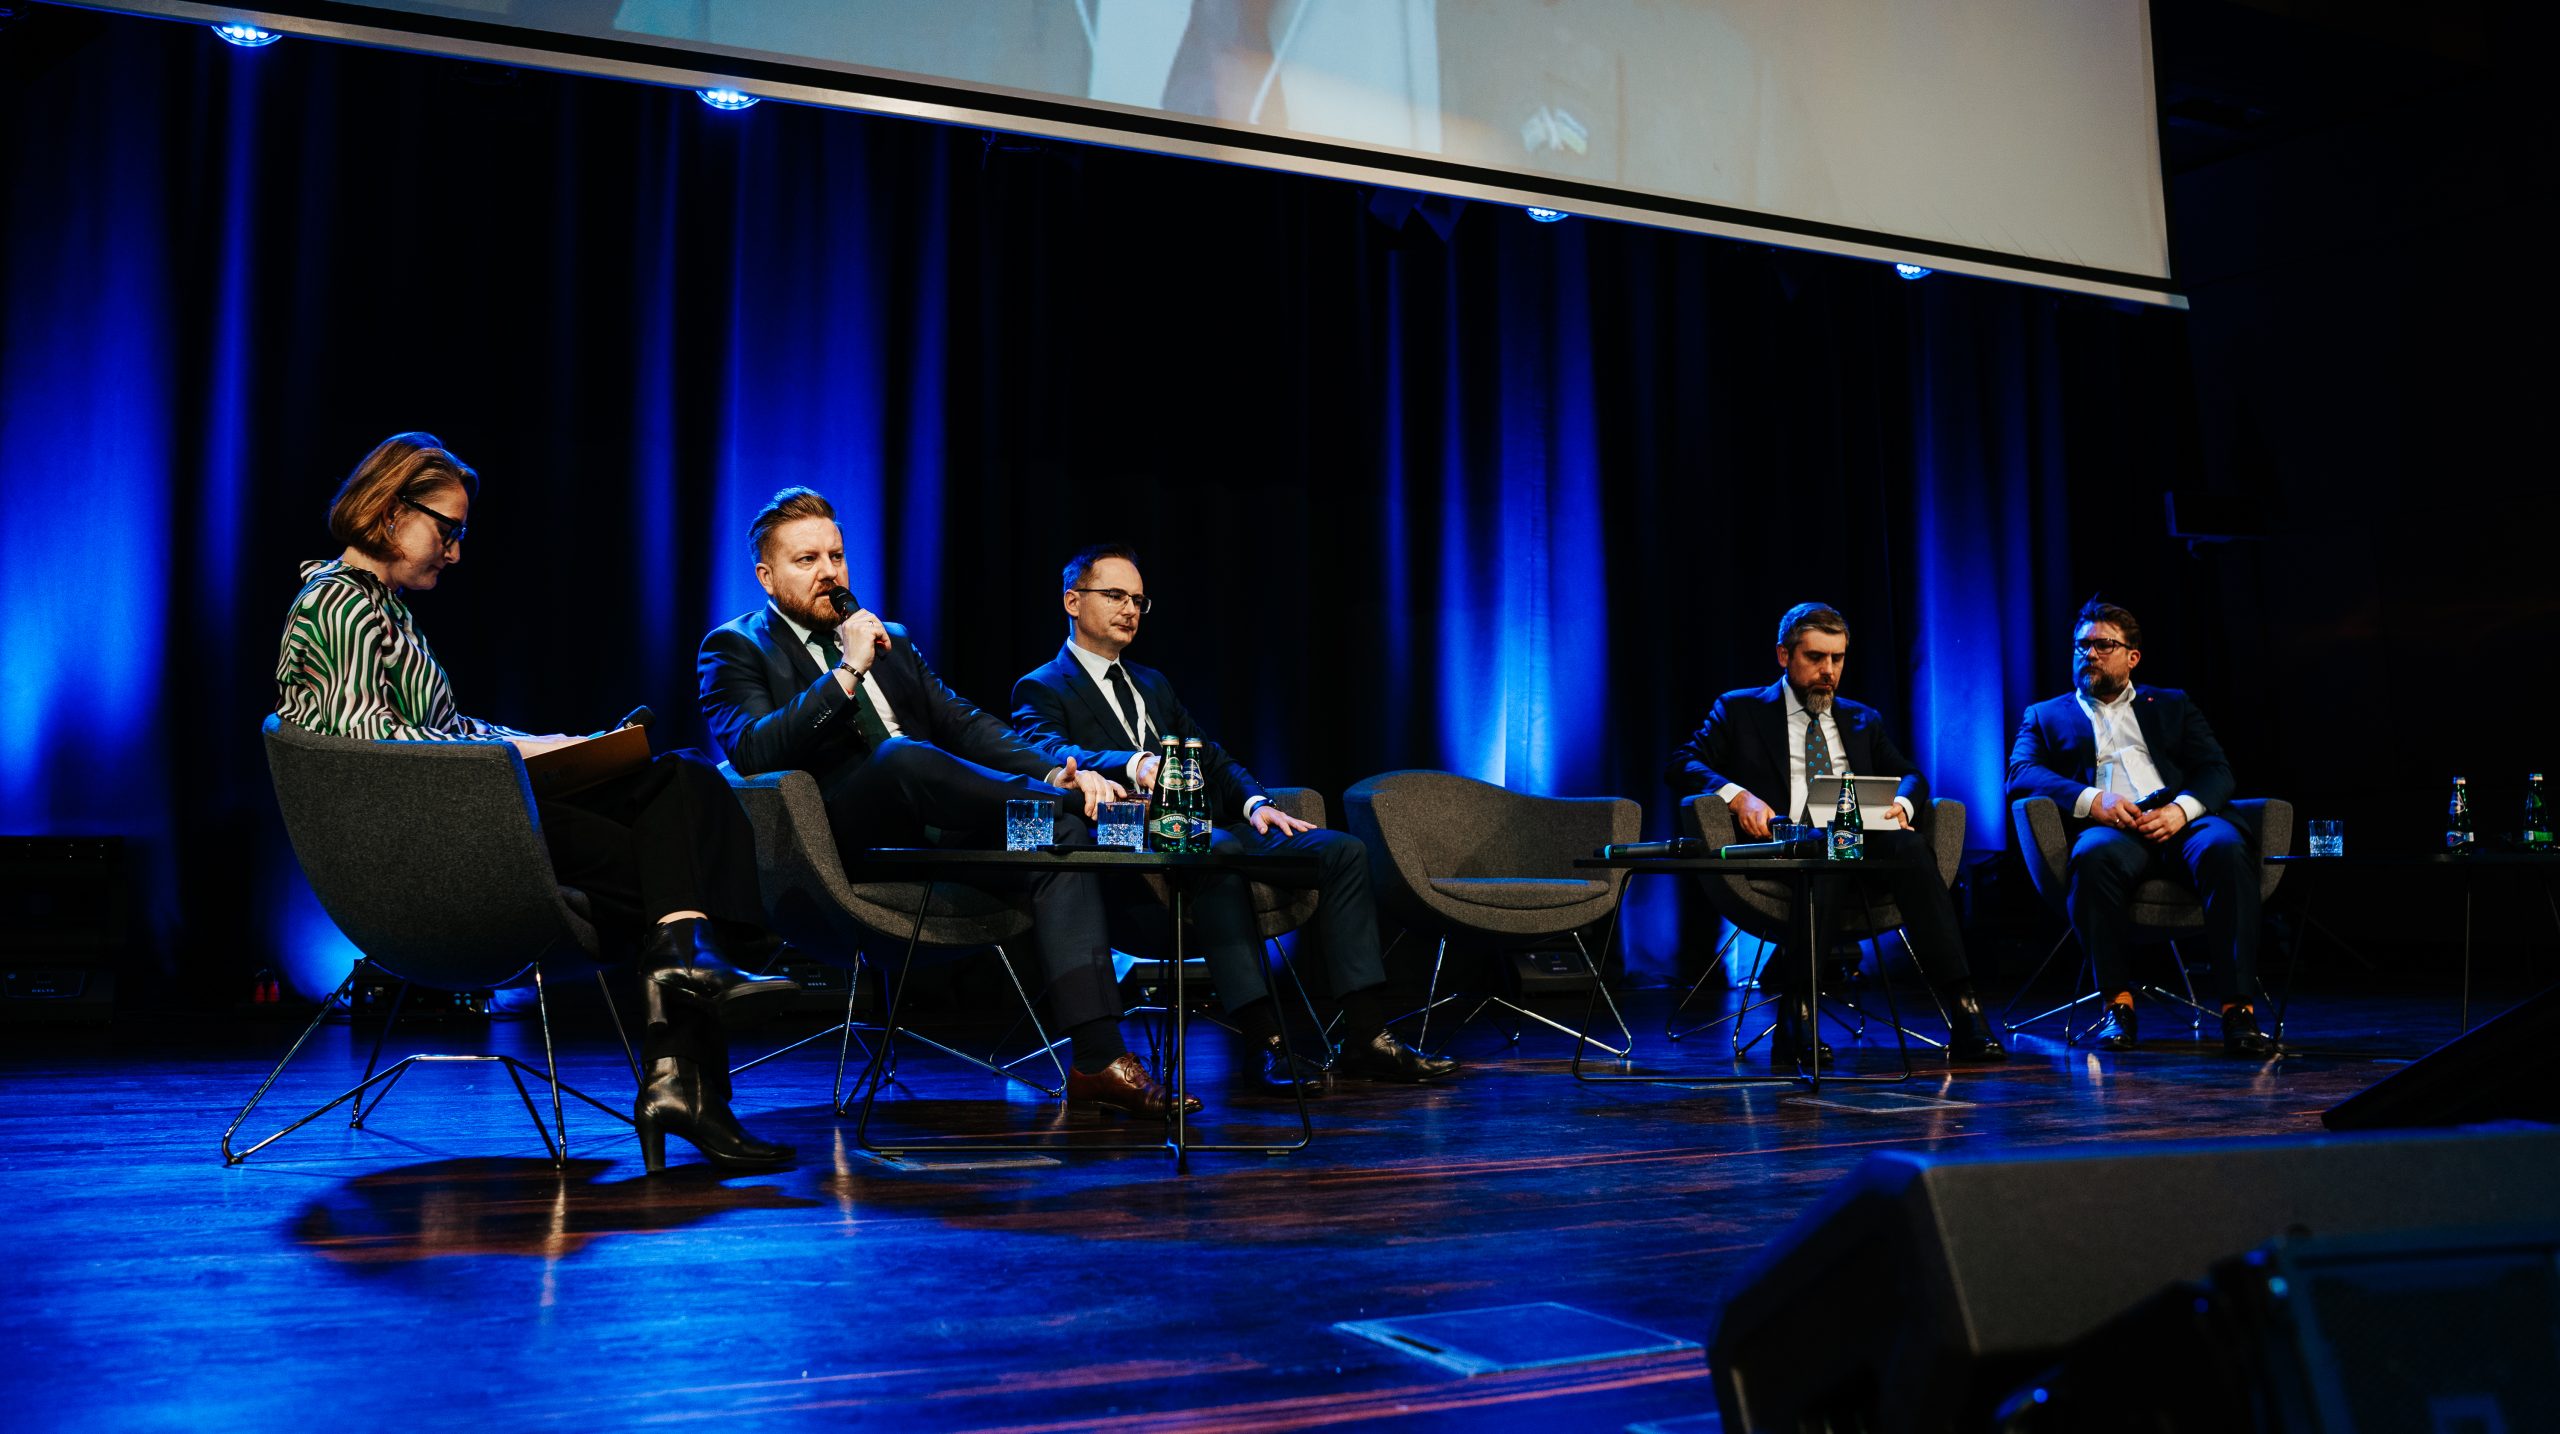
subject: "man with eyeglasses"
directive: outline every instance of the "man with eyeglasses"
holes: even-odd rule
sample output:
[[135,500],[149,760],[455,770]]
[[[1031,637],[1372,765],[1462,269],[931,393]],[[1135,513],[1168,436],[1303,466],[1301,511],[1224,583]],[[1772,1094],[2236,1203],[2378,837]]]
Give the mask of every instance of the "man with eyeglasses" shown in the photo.
[[[1861,883],[1892,899],[1918,964],[1938,986],[1948,1012],[1950,1060],[2003,1061],[2007,1053],[1990,1034],[1970,974],[1959,924],[1923,827],[1931,811],[1926,780],[1889,735],[1876,709],[1836,696],[1845,673],[1850,631],[1844,616],[1826,604],[1807,601],[1782,614],[1775,653],[1782,677],[1766,687],[1731,690],[1718,698],[1701,727],[1672,753],[1663,776],[1676,794],[1714,793],[1726,803],[1740,832],[1754,841],[1770,840],[1773,817],[1806,822],[1812,777],[1859,774],[1899,778],[1897,797],[1891,807],[1865,813],[1867,849],[1877,863],[1877,875]],[[1771,1043],[1772,1064],[1828,1062],[1831,1052],[1816,1032],[1815,992],[1791,990],[1802,954],[1793,962],[1772,959],[1763,967],[1763,985],[1776,998],[1780,1021]],[[1823,899],[1832,904],[1852,898],[1827,883]]]
[[2235,819],[2230,803],[2235,784],[2226,757],[2204,716],[2183,691],[2135,684],[2131,678],[2142,657],[2140,623],[2122,606],[2093,599],[2077,615],[2073,639],[2075,692],[2029,706],[2014,742],[2007,770],[2007,798],[2048,797],[2070,814],[2075,830],[2067,869],[2069,918],[2108,1000],[2097,1043],[2109,1051],[2133,1048],[2138,1025],[2128,964],[2130,895],[2144,879],[2184,872],[2203,899],[2207,946],[2222,960],[2226,984],[2221,1025],[2227,1053],[2263,1057],[2274,1051],[2253,1016],[2262,888],[2256,833]]
[[[1320,902],[1309,927],[1325,956],[1332,991],[1342,1006],[1346,1034],[1336,1069],[1350,1076],[1385,1082],[1426,1083],[1455,1074],[1458,1061],[1422,1054],[1398,1040],[1386,1027],[1385,978],[1365,848],[1357,837],[1302,822],[1276,807],[1251,772],[1204,733],[1161,672],[1122,659],[1151,606],[1131,547],[1104,544],[1078,553],[1064,567],[1062,601],[1070,632],[1057,657],[1016,682],[1014,724],[1024,740],[1124,780],[1135,791],[1155,787],[1161,738],[1202,739],[1203,776],[1217,828],[1212,845],[1221,850],[1297,852],[1317,856]],[[1263,1057],[1262,1084],[1280,1092],[1312,1079],[1284,1055],[1247,881],[1228,873],[1203,886],[1191,904],[1200,945],[1223,1004]],[[1114,912],[1127,924],[1139,908],[1123,900]]]
[[[854,604],[846,589],[842,537],[831,503],[807,487],[778,492],[753,519],[748,535],[768,604],[711,632],[698,657],[700,707],[713,740],[741,774],[801,769],[816,777],[837,842],[849,854],[868,847],[924,845],[934,831],[951,847],[999,845],[1008,799],[1082,797],[1059,803],[1057,837],[1062,844],[1088,844],[1097,803],[1126,795],[1118,785],[1069,758],[1021,741],[1000,721],[946,687],[901,628]],[[1090,875],[1042,871],[1027,878],[1050,1004],[1074,1049],[1065,1092],[1070,1105],[1095,1104],[1150,1118],[1168,1114],[1170,1094],[1122,1044],[1117,988],[1099,882]],[[853,611],[838,612],[837,593]]]

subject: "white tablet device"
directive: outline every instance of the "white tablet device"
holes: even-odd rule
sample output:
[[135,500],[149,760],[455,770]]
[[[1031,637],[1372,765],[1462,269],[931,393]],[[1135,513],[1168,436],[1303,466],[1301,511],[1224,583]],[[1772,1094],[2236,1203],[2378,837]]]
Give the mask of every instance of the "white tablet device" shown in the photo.
[[[1872,830],[1881,822],[1889,826],[1892,820],[1879,817],[1878,812],[1892,807],[1899,790],[1900,778],[1882,776],[1856,775],[1846,779],[1856,782],[1856,795],[1865,825]],[[1815,827],[1827,828],[1837,807],[1842,777],[1834,775],[1812,777],[1808,783],[1808,816]]]

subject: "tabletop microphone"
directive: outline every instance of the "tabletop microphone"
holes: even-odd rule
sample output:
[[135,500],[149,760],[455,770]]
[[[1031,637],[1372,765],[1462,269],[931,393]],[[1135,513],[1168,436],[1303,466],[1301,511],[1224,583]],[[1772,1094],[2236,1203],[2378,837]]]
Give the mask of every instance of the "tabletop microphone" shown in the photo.
[[1598,855],[1603,860],[1626,858],[1696,858],[1704,855],[1704,842],[1696,838],[1683,837],[1664,840],[1606,844],[1600,848]]

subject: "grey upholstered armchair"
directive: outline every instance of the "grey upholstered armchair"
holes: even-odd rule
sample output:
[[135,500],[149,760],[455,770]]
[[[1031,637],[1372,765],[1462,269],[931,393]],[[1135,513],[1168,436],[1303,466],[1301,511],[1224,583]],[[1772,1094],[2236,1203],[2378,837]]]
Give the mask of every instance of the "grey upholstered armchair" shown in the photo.
[[532,1074],[551,1086],[554,1121],[547,1127],[533,1114],[556,1166],[565,1151],[564,1091],[627,1123],[630,1117],[559,1081],[542,978],[543,962],[564,960],[592,971],[601,946],[583,894],[559,884],[539,830],[525,769],[515,749],[505,742],[382,742],[318,735],[270,715],[264,725],[264,741],[279,806],[297,859],[321,907],[363,956],[223,1134],[223,1157],[231,1165],[341,1104],[354,1102],[350,1125],[360,1129],[394,1082],[422,1057],[412,1054],[377,1072],[381,1050],[400,1007],[396,998],[361,1084],[256,1144],[234,1153],[230,1141],[367,963],[404,983],[457,992],[512,985],[531,974],[545,1047],[545,1067],[539,1070],[505,1055],[437,1058],[485,1060],[502,1064],[523,1094],[522,1074]]
[[[1426,1038],[1431,1010],[1446,1000],[1437,994],[1451,935],[1514,943],[1572,932],[1591,980],[1600,981],[1599,962],[1578,936],[1581,928],[1609,916],[1622,896],[1625,871],[1578,871],[1571,863],[1607,844],[1634,841],[1642,818],[1637,802],[1617,797],[1559,798],[1522,793],[1446,771],[1406,770],[1370,777],[1346,791],[1346,827],[1368,847],[1373,889],[1383,916],[1439,938],[1420,1036]],[[1584,1034],[1500,996],[1481,996],[1469,1016],[1495,1004],[1578,1039]],[[1630,1048],[1631,1038],[1603,982],[1600,991]],[[1628,1052],[1593,1040],[1615,1056]]]
[[[954,881],[856,880],[848,875],[814,778],[804,771],[782,771],[744,778],[725,762],[722,767],[755,830],[761,891],[772,930],[812,957],[850,971],[845,1022],[742,1065],[743,1070],[840,1031],[834,1104],[843,1115],[850,1097],[843,1084],[846,1059],[858,1029],[854,1008],[865,944],[880,939],[903,948],[912,934],[918,947],[932,949],[995,947],[1039,1048],[1007,1062],[998,1050],[983,1058],[910,1030],[878,1032],[885,1041],[901,1035],[1054,1098],[1063,1098],[1065,1071],[1004,948],[1033,928],[1029,898],[1022,891],[992,890]],[[1014,1068],[1046,1054],[1056,1085],[1042,1085]],[[918,926],[917,913],[930,888],[931,903]]]
[[[1775,946],[1795,935],[1794,885],[1780,876],[1738,874],[1701,874],[1697,881],[1713,907],[1734,930]],[[1928,835],[1941,880],[1951,886],[1961,864],[1968,825],[1968,810],[1959,799],[1933,798]],[[1900,931],[1905,919],[1888,895],[1868,901],[1842,902],[1833,924],[1833,935],[1840,941],[1864,941]],[[1711,792],[1690,797],[1681,807],[1681,820],[1687,834],[1701,838],[1710,852],[1742,839],[1726,801]],[[1685,1029],[1677,1028],[1679,1016],[1715,977],[1712,969],[1701,975],[1666,1018],[1665,1037],[1674,1041],[1732,1018],[1735,1024],[1734,1042],[1737,1053],[1757,1040],[1742,1040],[1739,1018],[1751,1009]],[[1943,1044],[1925,1033],[1905,1030],[1904,1034],[1934,1047]],[[1917,959],[1906,938],[1906,953]]]
[[[2199,1029],[2205,1014],[2219,1014],[2196,999],[2186,961],[2176,946],[2178,939],[2200,934],[2205,929],[2202,902],[2190,883],[2179,877],[2155,876],[2138,883],[2130,894],[2128,914],[2137,932],[2168,941],[2184,991],[2181,995],[2152,984],[2140,988],[2146,995],[2191,1009],[2191,1025]],[[2067,921],[2068,867],[2073,842],[2089,822],[2071,818],[2052,799],[2030,796],[2011,805],[2013,829],[2034,887],[2052,911]],[[2254,826],[2262,856],[2291,855],[2296,820],[2289,800],[2266,798],[2230,802],[2231,814],[2245,826]],[[2068,1012],[2097,996],[2094,986],[2083,994],[2075,983],[2073,1000],[2011,1023],[2007,1019],[2018,1003],[2014,997],[2002,1023],[2013,1032],[2056,1013],[2064,1014],[2066,1046],[2077,1040]],[[2019,994],[2031,989],[2072,934],[2067,926]],[[2261,878],[2261,898],[2273,895],[2286,868],[2264,863]]]

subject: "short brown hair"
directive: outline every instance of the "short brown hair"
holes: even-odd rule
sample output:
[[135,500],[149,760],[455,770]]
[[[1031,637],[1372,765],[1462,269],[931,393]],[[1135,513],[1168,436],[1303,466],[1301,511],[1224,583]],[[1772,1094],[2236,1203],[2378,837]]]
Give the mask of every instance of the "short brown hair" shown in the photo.
[[1850,629],[1844,617],[1829,605],[1817,602],[1804,602],[1790,608],[1782,617],[1779,628],[1778,647],[1792,647],[1804,631],[1809,629],[1847,636]]
[[754,517],[749,532],[751,550],[759,564],[768,559],[768,542],[774,530],[786,523],[806,518],[836,519],[836,511],[827,499],[814,490],[803,486],[793,486],[777,491]]
[[1137,566],[1138,555],[1133,546],[1115,542],[1094,545],[1081,550],[1069,559],[1062,572],[1064,591],[1074,591],[1088,580],[1093,568],[1105,559],[1118,559]]
[[476,472],[443,446],[433,434],[406,431],[385,439],[361,460],[342,483],[328,510],[328,530],[334,539],[379,560],[391,558],[390,532],[398,507],[403,501],[422,502],[444,487],[457,486],[476,501],[478,478]]
[[2142,647],[2141,625],[2134,614],[2124,607],[2093,597],[2083,607],[2076,616],[2073,627],[2075,638],[2080,628],[2095,623],[2112,624],[2118,628],[2127,648],[2138,650]]

